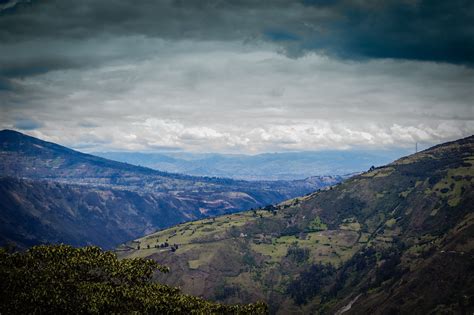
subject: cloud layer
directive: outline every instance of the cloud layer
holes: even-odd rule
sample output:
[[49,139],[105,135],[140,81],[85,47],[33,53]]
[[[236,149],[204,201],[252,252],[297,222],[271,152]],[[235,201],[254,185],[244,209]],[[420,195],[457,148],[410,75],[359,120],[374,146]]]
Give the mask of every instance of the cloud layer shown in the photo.
[[133,150],[182,149],[196,151],[251,152],[335,148],[401,146],[410,146],[416,141],[435,143],[470,135],[474,130],[474,112],[473,27],[473,4],[469,1],[304,1],[300,2],[212,1],[144,1],[139,3],[115,0],[111,1],[5,1],[0,5],[0,125],[4,128],[14,128],[84,150],[128,149]]
[[[0,9],[0,39],[5,42],[31,41],[57,39],[84,41],[99,36],[132,36],[141,35],[151,38],[228,41],[239,40],[251,41],[260,40],[278,42],[288,53],[298,55],[314,50],[345,58],[397,58],[472,64],[474,57],[474,2],[467,0],[444,1],[440,0],[370,0],[346,1],[316,0],[288,1],[284,0],[262,1],[236,0],[232,1],[218,0],[189,1],[173,0],[135,2],[126,0],[40,1],[25,1],[15,0],[6,2]],[[59,60],[58,65],[67,66],[66,60]],[[42,60],[48,65],[48,60]]]

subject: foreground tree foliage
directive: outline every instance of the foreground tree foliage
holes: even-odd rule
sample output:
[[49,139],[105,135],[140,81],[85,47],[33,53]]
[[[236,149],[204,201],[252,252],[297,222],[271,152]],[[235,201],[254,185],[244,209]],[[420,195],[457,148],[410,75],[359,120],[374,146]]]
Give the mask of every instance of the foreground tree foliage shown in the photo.
[[178,289],[150,281],[156,270],[167,272],[167,268],[159,265],[152,260],[138,259],[130,259],[118,260],[114,253],[102,251],[99,247],[76,248],[65,245],[43,245],[34,247],[24,252],[9,253],[6,249],[0,249],[0,314],[27,313],[163,313],[171,314],[194,313],[267,314],[266,304],[260,303],[245,305],[226,305],[209,302],[200,298],[182,294]]

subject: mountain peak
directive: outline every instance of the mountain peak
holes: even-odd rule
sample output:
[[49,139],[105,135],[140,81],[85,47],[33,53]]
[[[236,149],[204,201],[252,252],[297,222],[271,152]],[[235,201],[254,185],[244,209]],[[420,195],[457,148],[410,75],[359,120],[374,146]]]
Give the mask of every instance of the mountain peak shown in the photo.
[[58,147],[62,147],[61,146],[29,135],[23,133],[15,130],[7,129],[5,129],[0,131],[0,146],[1,144],[5,145],[7,143],[13,144],[14,143],[18,143],[22,142],[23,146],[26,143],[41,143],[53,145]]
[[462,158],[463,156],[471,154],[474,148],[474,135],[468,137],[436,145],[425,150],[400,158],[389,165],[406,164],[411,163],[423,160],[428,158],[433,159],[443,159]]
[[2,129],[4,130],[0,130],[0,140],[4,141],[6,140],[23,137],[30,137],[18,131],[13,130],[9,129]]
[[54,155],[63,154],[83,154],[57,144],[39,139],[14,130],[5,129],[0,131],[0,149],[5,152],[19,153],[30,156],[40,157],[44,154],[47,154],[49,158]]

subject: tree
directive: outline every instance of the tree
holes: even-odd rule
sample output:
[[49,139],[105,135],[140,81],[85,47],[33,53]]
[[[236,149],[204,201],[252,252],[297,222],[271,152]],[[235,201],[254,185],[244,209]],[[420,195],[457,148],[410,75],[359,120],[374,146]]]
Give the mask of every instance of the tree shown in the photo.
[[288,257],[292,260],[297,263],[301,263],[309,259],[309,257],[310,253],[308,248],[301,248],[296,244],[298,243],[293,243],[287,250],[286,258],[287,257]]
[[156,270],[167,272],[168,268],[158,265],[155,261],[139,258],[118,260],[114,253],[102,251],[99,247],[76,248],[65,245],[44,245],[33,247],[24,252],[11,253],[0,248],[0,314],[57,313],[165,313],[173,314],[190,313],[235,313],[240,314],[267,313],[267,306],[262,303],[243,305],[225,305],[209,302],[200,298],[182,294],[178,289],[150,281]]
[[330,264],[317,263],[312,265],[306,270],[302,271],[297,278],[290,282],[287,287],[287,292],[298,305],[305,304],[309,300],[321,292],[322,289],[332,283],[333,283],[333,277],[336,271],[336,269]]

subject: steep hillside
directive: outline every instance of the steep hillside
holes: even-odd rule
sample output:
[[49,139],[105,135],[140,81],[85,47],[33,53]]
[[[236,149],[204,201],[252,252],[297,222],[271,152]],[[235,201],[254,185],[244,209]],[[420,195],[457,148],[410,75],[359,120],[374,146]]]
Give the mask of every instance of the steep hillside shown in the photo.
[[351,178],[340,184],[305,197],[293,199],[273,207],[182,224],[123,245],[116,251],[123,257],[149,257],[171,267],[171,273],[159,280],[182,287],[185,292],[224,302],[248,302],[264,299],[269,303],[271,312],[284,314],[291,313],[383,314],[472,313],[474,306],[474,137],[467,138],[437,146]]
[[18,245],[23,246],[47,242],[64,242],[76,245],[94,244],[109,248],[114,247],[125,241],[177,223],[266,205],[311,192],[317,189],[340,181],[342,177],[315,177],[297,181],[270,181],[249,182],[218,178],[195,177],[168,173],[108,160],[79,152],[9,130],[0,131],[0,227],[0,242],[14,241]]
[[5,177],[0,179],[0,201],[1,215],[0,226],[2,243],[13,243],[21,247],[26,247],[37,244],[61,242],[78,246],[98,244],[106,248],[112,248],[119,243],[169,225],[183,222],[202,215],[197,211],[191,213],[192,205],[171,196],[163,198],[158,194],[142,194],[132,191],[88,187],[83,185],[67,185],[56,182],[23,180]]

